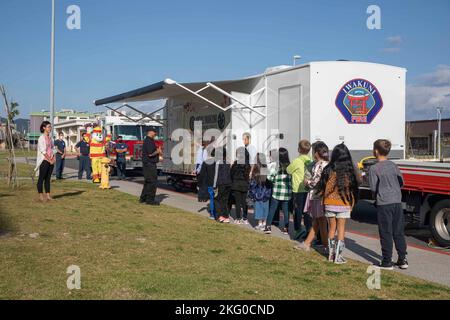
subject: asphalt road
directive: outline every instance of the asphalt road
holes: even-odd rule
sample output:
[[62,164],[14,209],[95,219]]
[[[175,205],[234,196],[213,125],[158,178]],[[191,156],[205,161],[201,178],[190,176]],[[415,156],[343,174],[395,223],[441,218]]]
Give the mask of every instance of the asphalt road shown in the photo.
[[[360,201],[356,207],[352,214],[352,219],[348,221],[347,230],[353,232],[364,235],[374,237],[378,237],[378,232],[376,210],[374,206],[370,203],[365,201]],[[427,228],[423,229],[408,229],[405,231],[406,235],[407,243],[423,247],[427,247],[428,239],[432,236]],[[143,183],[143,178],[141,173],[139,170],[127,171],[128,180],[139,183]],[[167,184],[165,176],[160,176],[159,179],[158,188],[174,191],[174,188]],[[66,166],[73,169],[78,169],[78,161],[75,159],[66,159]],[[195,193],[189,190],[185,190],[180,193],[194,197],[196,197]]]

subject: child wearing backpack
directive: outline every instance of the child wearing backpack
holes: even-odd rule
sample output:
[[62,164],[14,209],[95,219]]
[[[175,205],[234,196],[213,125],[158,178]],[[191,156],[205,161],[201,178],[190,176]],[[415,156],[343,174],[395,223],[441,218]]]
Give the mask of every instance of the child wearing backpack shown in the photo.
[[328,238],[327,223],[324,210],[323,200],[317,189],[324,168],[328,165],[329,157],[329,150],[327,145],[323,142],[319,141],[312,145],[313,155],[315,160],[312,172],[312,177],[308,179],[305,179],[305,185],[310,189],[304,210],[312,217],[312,227],[305,240],[296,247],[304,250],[309,251],[316,236],[320,233],[321,244],[325,246]]
[[261,153],[257,153],[256,164],[253,168],[251,176],[249,195],[249,198],[254,201],[254,215],[258,225],[254,227],[257,230],[263,231],[266,226],[266,220],[268,216],[269,206],[269,201],[271,197],[271,191],[270,184],[267,178],[267,170],[268,170],[265,156]]

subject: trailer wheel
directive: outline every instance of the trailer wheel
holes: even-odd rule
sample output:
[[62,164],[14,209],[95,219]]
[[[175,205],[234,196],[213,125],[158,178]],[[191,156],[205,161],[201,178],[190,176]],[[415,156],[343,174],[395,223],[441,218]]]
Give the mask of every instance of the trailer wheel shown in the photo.
[[441,246],[446,247],[450,247],[450,200],[442,200],[434,205],[430,215],[429,223],[431,232],[434,238]]

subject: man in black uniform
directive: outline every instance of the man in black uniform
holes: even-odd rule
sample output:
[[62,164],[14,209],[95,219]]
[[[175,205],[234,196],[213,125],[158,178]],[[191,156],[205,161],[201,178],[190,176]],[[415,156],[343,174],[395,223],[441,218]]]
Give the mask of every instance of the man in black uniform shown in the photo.
[[155,128],[149,127],[147,130],[146,135],[147,135],[144,141],[143,146],[142,152],[143,164],[144,186],[140,198],[140,203],[145,203],[151,205],[159,205],[159,203],[155,201],[157,178],[157,163],[159,162],[159,158],[162,153],[161,148],[157,148],[154,139],[157,133]]

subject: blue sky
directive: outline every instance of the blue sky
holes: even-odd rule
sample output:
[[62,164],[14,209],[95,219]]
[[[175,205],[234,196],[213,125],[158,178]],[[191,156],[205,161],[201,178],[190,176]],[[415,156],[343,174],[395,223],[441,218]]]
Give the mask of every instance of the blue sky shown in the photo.
[[[408,69],[408,86],[407,111],[409,119],[433,118],[435,114],[434,106],[438,104],[447,106],[444,116],[450,116],[450,0],[420,1],[416,0],[378,1],[353,0],[339,1],[312,0],[272,1],[235,0],[221,1],[169,1],[137,0],[120,1],[96,0],[57,0],[56,106],[82,110],[101,111],[93,107],[92,100],[149,84],[169,77],[182,81],[231,79],[259,73],[269,66],[291,64],[293,54],[300,54],[303,61],[346,59],[377,62],[401,66]],[[51,0],[0,0],[0,36],[2,47],[0,51],[0,82],[6,86],[10,95],[20,103],[22,116],[26,117],[31,110],[48,109],[49,102],[50,28]],[[371,3],[381,7],[382,30],[368,30],[366,26],[367,8]],[[81,30],[67,30],[66,25],[66,8],[73,4],[81,7]]]

